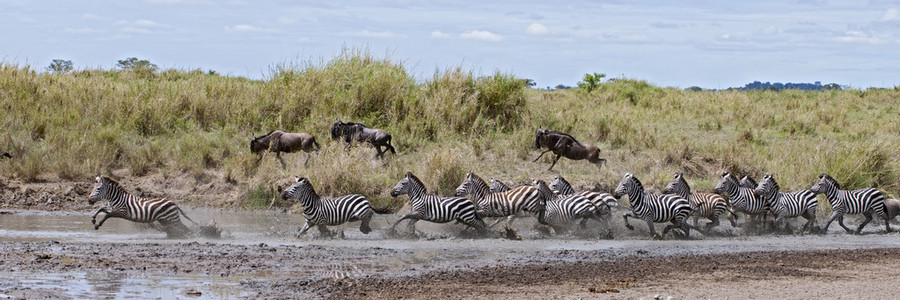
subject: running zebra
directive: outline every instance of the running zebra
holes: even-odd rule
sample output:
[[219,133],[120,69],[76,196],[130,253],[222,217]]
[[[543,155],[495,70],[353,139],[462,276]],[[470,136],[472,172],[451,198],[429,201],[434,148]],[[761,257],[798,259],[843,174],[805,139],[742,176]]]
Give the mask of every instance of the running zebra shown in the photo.
[[[168,237],[184,237],[191,232],[180,220],[181,215],[196,225],[176,204],[164,198],[142,198],[132,195],[123,189],[117,181],[105,176],[97,176],[96,184],[87,201],[92,205],[102,199],[108,200],[107,206],[98,209],[92,217],[91,222],[94,226],[94,230],[98,230],[108,218],[121,218],[134,222],[151,224],[158,221],[162,230],[166,232]],[[105,214],[99,222],[95,219],[101,212]]]
[[391,232],[402,220],[411,219],[407,226],[414,229],[415,222],[422,220],[437,223],[444,223],[456,220],[459,222],[475,228],[478,232],[483,234],[486,230],[485,224],[482,220],[476,213],[476,208],[474,204],[466,198],[462,197],[441,197],[434,195],[427,194],[426,188],[422,182],[409,171],[405,177],[396,184],[391,191],[391,196],[396,197],[402,194],[408,194],[411,205],[411,212],[404,215],[391,226]]
[[[714,191],[715,193],[721,195],[727,199],[731,205],[734,212],[740,212],[757,217],[762,216],[765,223],[765,215],[768,211],[768,207],[763,199],[755,195],[753,188],[743,187],[734,175],[729,172],[724,172]],[[744,177],[749,179],[752,183],[752,178]]]
[[811,231],[815,221],[817,203],[816,194],[808,190],[802,190],[791,193],[786,193],[780,192],[780,186],[771,174],[766,174],[755,190],[756,195],[762,197],[767,203],[775,217],[773,227],[778,230],[781,221],[784,220],[786,230],[788,225],[786,218],[794,218],[801,216],[807,220],[800,232],[802,235],[807,229]]
[[675,194],[689,200],[692,211],[693,221],[693,225],[697,226],[700,217],[709,219],[711,222],[706,224],[706,230],[719,225],[719,217],[726,211],[730,212],[729,220],[733,228],[737,226],[734,213],[728,209],[727,203],[723,197],[717,194],[713,193],[691,192],[691,188],[684,178],[682,173],[675,173],[673,179],[662,192],[664,194]]
[[491,184],[490,188],[490,192],[493,193],[505,192],[511,190],[511,187],[510,187],[504,183],[498,180],[496,180],[492,177],[490,180]]
[[580,195],[557,195],[551,190],[543,180],[534,180],[532,186],[538,190],[544,200],[545,205],[545,209],[538,214],[538,222],[545,225],[551,226],[558,235],[562,233],[566,230],[565,226],[575,220],[581,219],[579,225],[581,229],[586,228],[586,220],[593,219],[605,224],[595,204],[585,197]]
[[740,179],[739,184],[742,188],[743,187],[754,189],[758,186],[758,184],[751,176],[747,175],[745,175]]
[[[519,212],[524,211],[536,214],[544,207],[540,193],[534,187],[528,186],[523,186],[504,192],[492,193],[489,186],[483,179],[471,172],[468,172],[464,180],[456,190],[454,196],[459,197],[467,195],[471,195],[473,200],[476,204],[479,217],[507,217],[507,224],[511,225]],[[488,227],[492,227],[502,220],[502,218],[494,222]]]
[[576,193],[569,182],[560,175],[556,175],[553,181],[549,184],[549,188],[562,195],[571,195],[575,194],[583,196],[589,199],[598,209],[601,214],[606,214],[610,212],[611,208],[620,206],[617,199],[610,194],[601,192],[585,191]]
[[[664,238],[667,233],[672,229],[680,229],[684,232],[684,237],[689,237],[691,227],[696,230],[702,232],[685,221],[691,212],[689,201],[677,195],[667,194],[646,194],[640,181],[632,173],[626,173],[622,180],[614,192],[614,196],[617,197],[627,194],[631,205],[631,211],[627,212],[623,215],[626,227],[631,231],[635,228],[627,222],[629,217],[643,220],[648,224],[649,230],[654,238]],[[672,223],[665,228],[661,236],[657,235],[654,228],[654,222],[660,223],[668,221]]]
[[866,188],[855,190],[841,190],[837,181],[827,174],[823,173],[819,176],[819,179],[809,190],[815,194],[824,193],[831,204],[833,211],[832,215],[828,219],[822,233],[826,233],[831,223],[837,218],[838,224],[849,233],[853,232],[843,224],[843,215],[848,214],[863,214],[865,220],[860,224],[855,233],[860,234],[863,228],[873,219],[872,214],[873,212],[885,220],[886,231],[891,232],[884,203],[884,196],[878,189],[872,188]]
[[295,183],[282,193],[282,200],[299,200],[303,210],[303,215],[306,219],[306,223],[299,231],[298,236],[302,236],[312,226],[316,226],[323,236],[333,236],[326,226],[332,226],[354,221],[361,221],[360,231],[367,235],[371,230],[369,223],[373,213],[382,214],[389,214],[393,212],[388,209],[381,209],[372,206],[366,197],[356,194],[347,195],[335,198],[320,198],[315,191],[307,178],[296,177]]

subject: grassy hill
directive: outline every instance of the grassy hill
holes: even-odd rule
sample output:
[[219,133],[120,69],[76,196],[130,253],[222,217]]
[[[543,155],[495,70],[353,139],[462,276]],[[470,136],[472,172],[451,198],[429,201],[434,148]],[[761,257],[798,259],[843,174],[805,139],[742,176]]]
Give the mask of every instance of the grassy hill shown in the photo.
[[[604,83],[590,94],[578,89],[549,91],[528,89],[525,81],[504,72],[482,77],[460,67],[436,71],[430,79],[416,80],[401,63],[352,50],[325,62],[278,66],[266,80],[257,81],[216,75],[199,71],[83,70],[60,74],[38,72],[31,67],[0,63],[0,152],[9,151],[16,157],[0,161],[0,176],[28,182],[61,180],[86,181],[98,174],[116,173],[134,177],[178,173],[189,174],[201,183],[218,177],[239,189],[244,207],[257,207],[272,195],[271,183],[298,175],[309,176],[321,195],[361,193],[378,202],[390,201],[389,190],[408,169],[418,175],[434,193],[450,194],[470,169],[480,175],[522,184],[536,178],[551,179],[555,172],[548,172],[549,156],[534,164],[534,132],[538,127],[567,131],[582,141],[597,145],[609,162],[602,170],[584,161],[561,160],[555,170],[578,185],[612,190],[625,172],[635,173],[648,187],[662,189],[675,171],[683,171],[695,190],[711,190],[722,171],[756,175],[774,173],[784,190],[809,188],[820,173],[827,172],[840,181],[844,188],[878,187],[896,197],[900,187],[900,88],[809,92],[799,91],[688,91],[653,86],[642,80],[620,79]],[[316,136],[324,149],[304,167],[305,154],[286,154],[289,167],[285,170],[270,156],[257,165],[256,156],[249,152],[249,139],[274,129],[308,132]],[[375,150],[365,146],[346,152],[339,141],[330,141],[329,128],[337,118],[391,131],[398,154],[383,161],[374,159]]]

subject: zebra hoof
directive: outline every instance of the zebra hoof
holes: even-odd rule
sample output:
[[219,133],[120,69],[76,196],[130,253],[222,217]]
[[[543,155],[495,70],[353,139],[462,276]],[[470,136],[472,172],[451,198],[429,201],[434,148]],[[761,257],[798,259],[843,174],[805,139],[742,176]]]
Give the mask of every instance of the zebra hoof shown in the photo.
[[94,230],[98,230],[99,228],[99,226],[94,226]]

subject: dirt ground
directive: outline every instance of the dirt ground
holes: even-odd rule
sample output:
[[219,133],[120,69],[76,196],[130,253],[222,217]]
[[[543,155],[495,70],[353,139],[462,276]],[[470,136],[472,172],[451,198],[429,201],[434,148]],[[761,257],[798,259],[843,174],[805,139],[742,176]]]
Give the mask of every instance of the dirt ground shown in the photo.
[[[65,243],[50,242],[0,242],[0,264],[3,272],[72,272],[102,269],[129,274],[201,274],[213,277],[245,276],[239,287],[250,298],[293,298],[302,297],[352,299],[445,298],[488,299],[559,298],[747,298],[895,298],[894,285],[900,278],[900,248],[800,251],[763,251],[711,254],[662,254],[658,251],[637,251],[630,253],[606,250],[527,251],[492,262],[450,251],[447,257],[408,259],[417,255],[415,251],[379,248],[354,248],[314,245],[247,245],[191,242],[185,243]],[[18,298],[53,298],[59,291],[0,285],[0,294]],[[398,267],[392,267],[394,260],[404,261]]]

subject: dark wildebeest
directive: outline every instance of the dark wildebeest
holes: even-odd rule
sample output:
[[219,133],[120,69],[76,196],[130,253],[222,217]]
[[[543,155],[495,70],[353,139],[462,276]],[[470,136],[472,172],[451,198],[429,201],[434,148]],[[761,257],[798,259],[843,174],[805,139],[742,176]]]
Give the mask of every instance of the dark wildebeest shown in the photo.
[[301,150],[307,153],[307,157],[304,166],[308,163],[310,156],[309,152],[313,151],[318,152],[320,145],[316,142],[315,137],[307,133],[291,133],[280,130],[274,130],[266,135],[255,137],[250,141],[250,149],[253,153],[260,154],[257,163],[264,157],[259,152],[266,150],[275,153],[284,168],[285,164],[280,155],[281,152],[290,153]]
[[392,154],[396,154],[395,149],[391,144],[391,134],[381,129],[368,128],[362,124],[350,122],[345,123],[337,119],[333,125],[331,132],[332,139],[337,139],[341,136],[346,143],[348,152],[352,142],[366,142],[371,144],[375,147],[377,152],[376,157],[383,157],[383,154],[390,150]]
[[580,142],[570,135],[562,132],[544,129],[538,129],[536,133],[535,146],[537,149],[546,148],[533,162],[535,162],[547,152],[552,151],[556,156],[548,170],[552,170],[560,157],[565,157],[574,160],[578,160],[587,159],[590,163],[598,164],[600,168],[607,160],[599,157],[599,149],[595,146],[585,143]]
[[1,153],[0,154],[0,158],[12,158],[12,157],[9,153],[5,152]]

